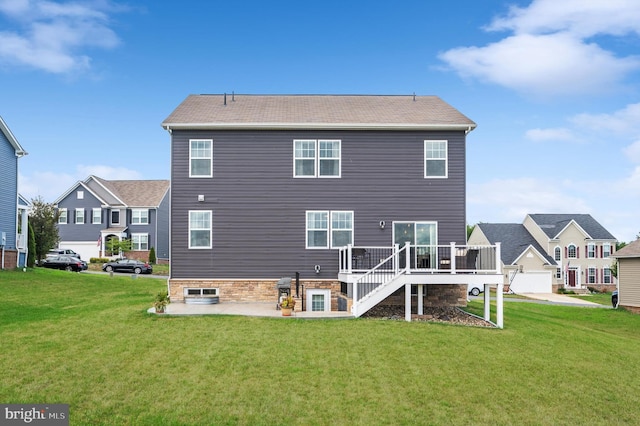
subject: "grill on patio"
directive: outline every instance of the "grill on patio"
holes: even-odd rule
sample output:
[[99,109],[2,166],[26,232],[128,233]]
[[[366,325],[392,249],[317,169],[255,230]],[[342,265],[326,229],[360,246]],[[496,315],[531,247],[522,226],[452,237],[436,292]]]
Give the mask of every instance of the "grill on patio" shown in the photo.
[[278,294],[276,309],[280,311],[280,302],[285,298],[291,295],[291,277],[283,277],[277,282],[276,287]]

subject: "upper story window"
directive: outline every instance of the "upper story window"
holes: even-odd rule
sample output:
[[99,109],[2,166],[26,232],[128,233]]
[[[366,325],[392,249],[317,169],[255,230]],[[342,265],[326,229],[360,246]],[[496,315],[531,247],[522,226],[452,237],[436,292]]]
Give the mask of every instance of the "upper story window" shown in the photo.
[[58,221],[59,224],[67,224],[68,222],[67,208],[61,208],[59,209],[58,210],[59,214]]
[[77,199],[84,199],[84,191],[80,190],[78,190],[77,193]]
[[424,157],[425,161],[424,178],[446,178],[448,174],[448,145],[446,140],[426,140],[424,144]]
[[99,208],[93,208],[92,211],[92,224],[100,224],[102,220],[101,213],[101,209]]
[[112,210],[111,213],[111,225],[119,225],[120,223],[120,211],[118,210]]
[[570,244],[567,248],[567,257],[570,258],[574,259],[577,258],[577,248],[574,244]]
[[339,248],[353,243],[353,211],[306,211],[306,248],[316,249]]
[[341,140],[294,140],[294,177],[308,177],[312,178],[317,177],[341,177]]
[[556,247],[554,250],[554,260],[558,262],[559,262],[562,260],[561,257],[561,249],[560,247]]
[[212,140],[190,140],[189,151],[189,177],[212,177]]
[[602,247],[602,257],[605,258],[609,258],[611,254],[611,244],[609,243],[604,243]]
[[188,247],[191,249],[210,249],[212,246],[212,211],[189,211],[189,226]]
[[587,257],[590,258],[595,258],[596,256],[596,247],[595,243],[588,243],[587,248]]
[[147,209],[132,209],[132,219],[131,223],[134,224],[148,224],[149,222],[149,210]]
[[75,209],[75,224],[84,224],[85,222],[85,213],[84,209],[80,208],[76,208],[78,209]]

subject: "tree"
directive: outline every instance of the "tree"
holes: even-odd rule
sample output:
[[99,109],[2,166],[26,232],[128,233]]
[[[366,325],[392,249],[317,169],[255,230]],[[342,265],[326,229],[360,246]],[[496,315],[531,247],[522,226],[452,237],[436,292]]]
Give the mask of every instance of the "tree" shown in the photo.
[[124,252],[130,251],[132,244],[130,239],[123,239],[121,240],[115,237],[111,237],[113,238],[108,239],[106,243],[106,250],[108,253],[121,255]]
[[155,248],[153,247],[151,247],[149,253],[149,260],[148,258],[149,263],[154,264],[155,264],[157,259],[156,260]]
[[28,246],[27,267],[34,267],[36,258],[36,246],[35,237],[32,224],[30,222],[28,225]]
[[29,222],[33,229],[35,242],[35,254],[38,261],[44,258],[47,252],[56,246],[59,241],[59,234],[56,226],[59,214],[51,203],[47,203],[39,196],[31,201],[32,206],[29,218]]

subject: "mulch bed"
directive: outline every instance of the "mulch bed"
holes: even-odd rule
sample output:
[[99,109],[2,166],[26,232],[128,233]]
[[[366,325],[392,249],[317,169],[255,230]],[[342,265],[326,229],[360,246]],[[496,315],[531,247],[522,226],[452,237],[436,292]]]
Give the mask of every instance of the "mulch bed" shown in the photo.
[[[424,315],[412,314],[412,321],[418,321],[435,322],[459,325],[481,327],[495,327],[494,325],[482,319],[467,313],[456,307],[423,307]],[[394,320],[405,320],[405,307],[398,305],[388,305],[384,306],[378,305],[367,312],[361,317]]]

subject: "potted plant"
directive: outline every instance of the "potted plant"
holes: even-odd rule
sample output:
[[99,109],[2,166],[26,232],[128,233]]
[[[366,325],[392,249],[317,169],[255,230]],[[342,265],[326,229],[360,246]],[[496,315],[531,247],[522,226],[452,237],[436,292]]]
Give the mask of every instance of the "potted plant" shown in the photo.
[[155,312],[158,313],[164,313],[165,309],[169,302],[169,298],[168,294],[166,290],[163,290],[157,294],[154,302]]
[[280,303],[280,307],[282,312],[282,316],[291,316],[293,310],[296,302],[292,296],[287,296],[286,298],[282,299]]

